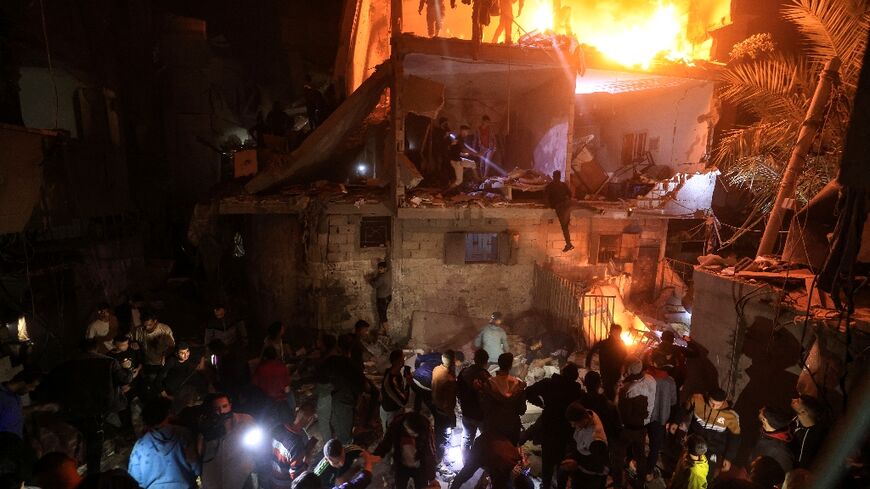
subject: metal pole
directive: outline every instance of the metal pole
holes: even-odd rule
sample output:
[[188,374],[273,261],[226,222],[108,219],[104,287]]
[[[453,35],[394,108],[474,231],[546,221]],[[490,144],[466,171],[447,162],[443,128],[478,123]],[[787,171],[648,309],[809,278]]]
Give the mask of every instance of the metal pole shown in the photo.
[[805,119],[801,127],[798,138],[786,168],[757,252],[757,256],[768,255],[773,253],[785,214],[784,204],[786,199],[794,199],[797,180],[803,169],[803,162],[817,133],[826,106],[829,100],[833,83],[837,78],[841,62],[837,56],[827,62],[819,77],[819,81]]

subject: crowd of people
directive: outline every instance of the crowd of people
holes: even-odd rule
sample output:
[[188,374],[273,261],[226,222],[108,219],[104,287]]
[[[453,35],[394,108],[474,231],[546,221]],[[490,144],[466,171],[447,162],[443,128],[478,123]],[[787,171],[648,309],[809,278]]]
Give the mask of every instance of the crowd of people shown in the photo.
[[[309,349],[293,349],[284,344],[285,330],[281,322],[269,326],[262,346],[250,346],[244,322],[231,319],[224,305],[215,306],[204,324],[201,343],[177,341],[171,328],[134,299],[120,322],[107,305],[99,306],[95,321],[87,327],[81,354],[44,376],[28,368],[0,387],[0,429],[6,447],[30,446],[38,457],[27,460],[28,449],[2,451],[3,487],[20,487],[25,480],[45,489],[124,485],[148,489],[363,488],[372,485],[377,470],[387,472],[383,487],[428,487],[441,481],[460,489],[476,477],[479,488],[535,488],[529,454],[540,455],[539,488],[654,488],[805,488],[828,428],[823,404],[808,395],[792,400],[792,414],[765,407],[759,411],[760,433],[746,433],[724,391],[689,392],[687,359],[697,354],[690,337],[678,342],[673,332],[663,332],[660,345],[631,353],[621,339],[622,328],[614,323],[607,338],[589,347],[583,365],[565,360],[558,373],[526,385],[511,349],[501,313],[496,312],[475,338],[470,359],[459,350],[413,353],[396,348],[383,361],[369,353],[374,332],[366,321],[357,321],[353,331],[339,336],[322,334]],[[110,469],[106,440],[127,440],[132,446],[125,470]],[[44,416],[51,414],[78,433],[70,443],[61,443],[62,431],[53,431],[55,444],[44,441],[53,428]],[[737,461],[742,437],[757,439],[748,461]],[[540,409],[539,417],[526,416],[529,405]],[[372,375],[371,364],[385,366],[381,374]],[[79,476],[78,463],[85,462],[87,478]],[[31,405],[23,409],[21,399],[29,394]],[[259,351],[253,359],[244,352]]]

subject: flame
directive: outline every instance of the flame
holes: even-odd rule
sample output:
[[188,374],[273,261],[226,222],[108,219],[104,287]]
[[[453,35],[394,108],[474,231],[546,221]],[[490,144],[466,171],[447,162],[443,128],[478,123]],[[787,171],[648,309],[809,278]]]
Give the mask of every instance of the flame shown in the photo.
[[[594,47],[610,60],[627,67],[649,69],[653,61],[660,58],[689,63],[697,59],[709,59],[712,40],[707,33],[710,28],[728,23],[727,13],[730,6],[730,0],[706,0],[691,2],[687,0],[659,0],[652,2],[638,1],[582,2],[575,0],[562,0],[561,5],[571,9],[567,23],[580,42]],[[552,0],[535,0],[516,20],[527,31],[535,30],[540,32],[565,30],[555,24]],[[704,7],[700,13],[696,12],[695,17],[702,16],[709,20],[701,23],[706,27],[698,30],[698,19],[690,24],[690,9],[693,3],[701,3]]]
[[627,346],[631,346],[635,344],[635,340],[630,330],[625,330],[621,333],[620,337],[623,343]]

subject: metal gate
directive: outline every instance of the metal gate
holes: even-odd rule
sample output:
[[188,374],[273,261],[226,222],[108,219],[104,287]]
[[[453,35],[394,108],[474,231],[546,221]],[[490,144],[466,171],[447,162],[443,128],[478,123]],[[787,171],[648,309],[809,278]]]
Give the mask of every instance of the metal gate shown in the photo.
[[582,295],[582,302],[581,310],[582,322],[582,329],[581,333],[586,345],[590,346],[608,336],[610,327],[614,320],[616,298],[614,296],[592,295]]
[[614,296],[592,295],[584,294],[584,289],[579,283],[558,275],[551,270],[540,266],[536,266],[533,287],[533,307],[546,316],[552,327],[576,331],[580,345],[591,346],[595,342],[607,337],[614,318],[616,301]]

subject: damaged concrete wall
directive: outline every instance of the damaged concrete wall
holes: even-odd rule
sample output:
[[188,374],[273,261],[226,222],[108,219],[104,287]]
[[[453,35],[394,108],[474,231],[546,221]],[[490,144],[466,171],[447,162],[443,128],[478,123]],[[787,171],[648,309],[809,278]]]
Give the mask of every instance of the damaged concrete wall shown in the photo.
[[246,279],[247,289],[252,299],[251,310],[254,315],[258,327],[263,328],[272,322],[280,319],[286,321],[289,332],[295,328],[311,326],[305,323],[300,324],[298,318],[306,317],[310,312],[311,305],[309,296],[305,293],[310,285],[310,279],[303,261],[302,230],[297,215],[255,215],[251,217],[245,241],[246,253]]
[[350,59],[347,64],[346,79],[348,86],[347,94],[351,93],[358,87],[373,73],[376,66],[390,58],[390,10],[391,0],[358,0],[357,15],[356,22],[350,25],[351,33],[342,33],[343,43],[348,43],[351,52]]
[[[366,276],[375,273],[378,262],[384,259],[387,252],[386,248],[360,248],[360,225],[364,216],[385,215],[385,212],[368,212],[360,211],[354,213],[332,214],[325,216],[317,231],[316,244],[309,257],[308,265],[312,280],[313,311],[318,327],[323,330],[342,332],[348,332],[356,320],[363,319],[377,325],[374,290],[366,280]],[[395,301],[391,307],[391,314],[395,307]],[[394,271],[394,283],[396,279]]]
[[[415,311],[433,312],[475,317],[487,317],[492,311],[499,310],[509,315],[517,315],[531,308],[531,287],[535,263],[543,264],[551,262],[560,267],[585,266],[589,263],[589,249],[593,247],[592,237],[600,233],[621,232],[632,224],[648,229],[658,242],[664,242],[666,223],[651,223],[656,220],[605,219],[586,215],[581,211],[576,211],[571,225],[572,239],[577,248],[568,255],[561,252],[564,242],[558,222],[550,209],[448,209],[442,210],[402,209],[396,236],[399,243],[394,252],[394,310],[402,322],[394,327],[407,328]],[[511,266],[493,263],[452,265],[445,264],[445,237],[448,232],[508,232],[516,236],[516,247]],[[396,333],[404,334],[404,328]]]
[[524,94],[515,101],[518,110],[511,116],[518,119],[518,125],[530,135],[531,151],[530,167],[535,169],[546,175],[550,175],[555,170],[559,170],[565,175],[569,125],[571,114],[573,79],[569,80],[558,75],[546,83]]
[[[795,396],[800,370],[798,366],[802,349],[801,338],[808,343],[812,340],[811,335],[804,336],[793,320],[794,316],[785,305],[778,307],[780,290],[766,285],[743,282],[696,269],[694,273],[695,294],[692,321],[692,338],[709,353],[697,365],[698,372],[718,373],[719,385],[728,390],[731,385],[730,396],[740,417],[742,432],[753,434],[758,432],[757,412],[764,405],[789,413],[789,401]],[[748,455],[748,450],[754,442],[753,435],[742,439],[743,456]],[[711,385],[691,385],[692,390],[710,389]]]
[[[624,137],[630,134],[645,134],[646,144],[644,150],[649,151],[657,165],[667,165],[675,172],[695,172],[703,169],[702,160],[707,152],[710,127],[709,118],[713,108],[713,82],[694,80],[686,80],[676,86],[637,91],[629,93],[578,95],[576,108],[579,122],[576,135],[580,137],[593,133],[597,140],[593,145],[595,158],[606,172],[614,172],[623,167],[622,161]],[[625,180],[633,175],[629,170],[615,180]]]
[[[548,263],[565,270],[590,264],[590,249],[596,248],[598,235],[629,233],[636,239],[623,239],[619,255],[627,260],[637,256],[643,244],[664,243],[668,224],[662,219],[592,217],[587,211],[575,210],[570,231],[576,249],[569,254],[562,254],[564,240],[553,210],[530,208],[401,209],[399,218],[391,219],[391,250],[382,247],[364,248],[360,246],[361,223],[368,216],[391,216],[389,210],[381,205],[366,204],[358,208],[350,205],[330,207],[311,230],[315,235],[306,255],[301,257],[304,232],[297,217],[290,215],[254,215],[246,241],[251,305],[263,326],[277,319],[283,319],[293,326],[305,318],[305,325],[327,331],[347,332],[358,318],[376,324],[375,294],[366,279],[389,251],[393,281],[393,299],[389,310],[391,335],[398,339],[407,338],[414,312],[453,314],[466,317],[486,317],[496,309],[510,315],[519,315],[531,308],[534,265]],[[445,264],[446,233],[466,232],[499,233],[509,231],[513,242],[508,245],[512,254],[506,263]]]

